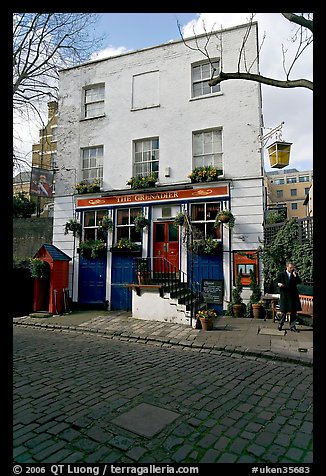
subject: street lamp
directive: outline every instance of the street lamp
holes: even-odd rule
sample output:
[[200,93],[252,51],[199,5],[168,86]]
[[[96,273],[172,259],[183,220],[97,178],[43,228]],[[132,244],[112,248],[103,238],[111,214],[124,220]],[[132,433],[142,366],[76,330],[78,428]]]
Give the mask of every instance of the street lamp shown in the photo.
[[276,141],[267,147],[270,163],[271,168],[278,168],[280,169],[285,167],[289,164],[290,152],[292,143],[286,142],[282,140],[282,127],[284,123],[283,121],[280,125],[272,129],[267,133],[263,136],[258,136],[263,148],[267,141],[272,138],[275,133],[276,137]]

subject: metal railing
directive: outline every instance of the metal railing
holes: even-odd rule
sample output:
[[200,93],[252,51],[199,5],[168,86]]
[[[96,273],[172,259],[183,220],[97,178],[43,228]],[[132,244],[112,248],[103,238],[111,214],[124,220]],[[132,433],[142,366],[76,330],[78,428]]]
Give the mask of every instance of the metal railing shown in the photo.
[[184,304],[190,312],[191,320],[194,318],[197,312],[200,301],[200,286],[198,282],[192,281],[189,278],[186,273],[180,270],[166,259],[162,257],[149,257],[145,258],[134,258],[134,283],[141,285],[161,285],[164,291],[170,293],[171,298],[177,298],[179,304]]

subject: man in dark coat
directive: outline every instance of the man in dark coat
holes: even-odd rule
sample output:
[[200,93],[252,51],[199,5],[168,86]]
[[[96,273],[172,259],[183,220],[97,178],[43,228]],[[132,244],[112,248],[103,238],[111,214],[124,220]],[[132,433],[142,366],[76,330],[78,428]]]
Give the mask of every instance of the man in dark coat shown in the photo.
[[293,262],[286,262],[286,268],[283,272],[279,273],[276,280],[278,286],[280,290],[280,309],[282,313],[280,321],[278,325],[278,330],[282,330],[285,320],[287,313],[290,313],[290,330],[294,332],[299,332],[296,328],[295,324],[296,318],[296,312],[301,309],[301,305],[298,292],[297,285],[301,283],[301,280],[296,271]]

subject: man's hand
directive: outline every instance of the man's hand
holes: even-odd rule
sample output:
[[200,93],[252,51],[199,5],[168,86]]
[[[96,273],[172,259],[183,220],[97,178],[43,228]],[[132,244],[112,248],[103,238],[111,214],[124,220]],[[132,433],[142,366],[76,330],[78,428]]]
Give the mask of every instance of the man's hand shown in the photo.
[[277,283],[278,287],[284,287],[284,284],[282,283]]

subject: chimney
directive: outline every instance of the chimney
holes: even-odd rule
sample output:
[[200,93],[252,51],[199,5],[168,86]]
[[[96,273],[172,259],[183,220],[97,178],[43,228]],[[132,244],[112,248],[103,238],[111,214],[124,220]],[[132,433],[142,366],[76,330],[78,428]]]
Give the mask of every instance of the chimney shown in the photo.
[[57,113],[58,109],[58,102],[56,101],[52,101],[48,102],[48,118],[49,120]]

